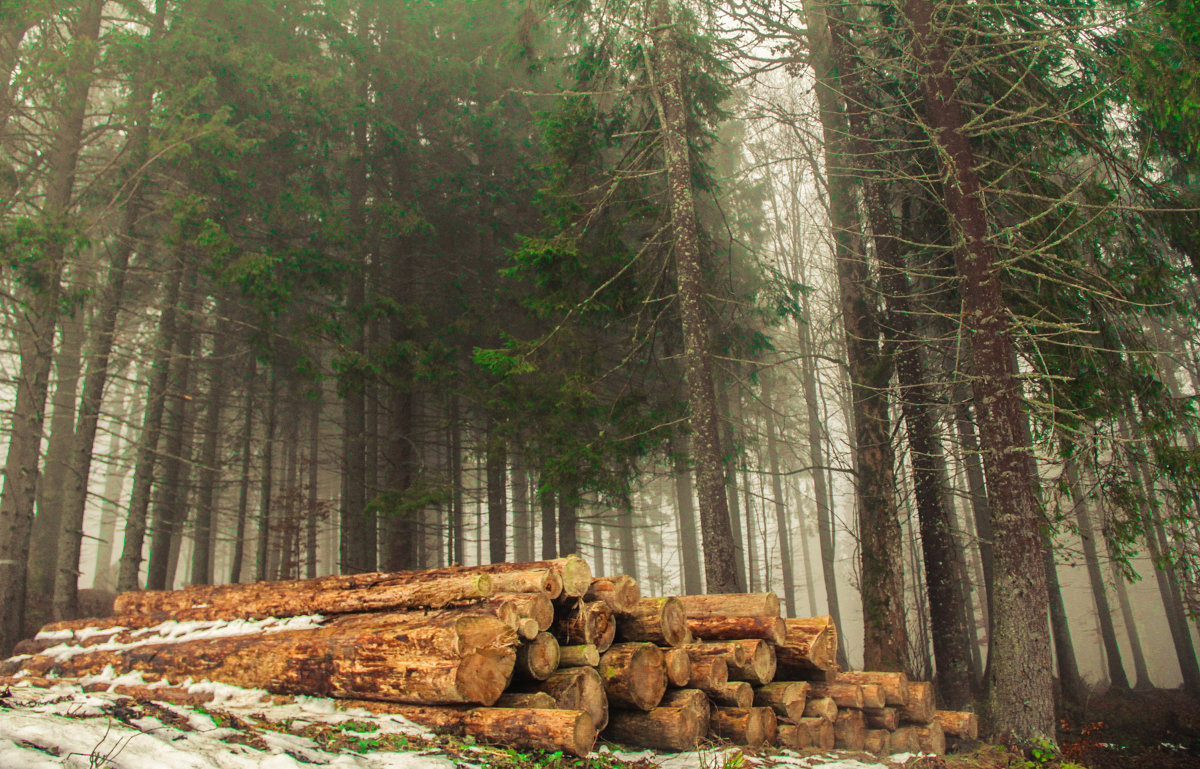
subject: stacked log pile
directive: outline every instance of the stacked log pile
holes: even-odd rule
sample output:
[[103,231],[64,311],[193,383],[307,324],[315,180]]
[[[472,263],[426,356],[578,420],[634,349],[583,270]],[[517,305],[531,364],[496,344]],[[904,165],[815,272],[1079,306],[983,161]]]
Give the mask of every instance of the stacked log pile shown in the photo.
[[[946,732],[974,737],[974,715],[936,711],[931,686],[897,674],[837,671],[837,631],[828,617],[783,619],[774,593],[643,598],[631,577],[594,578],[585,561],[574,556],[551,561],[275,582],[127,593],[117,598],[114,617],[51,623],[0,666],[0,676],[75,678],[137,672],[154,681],[210,680],[286,695],[332,696],[343,706],[399,715],[432,729],[523,749],[589,753],[599,733],[614,742],[666,750],[691,750],[710,738],[753,747],[776,745],[797,749],[944,752]],[[181,689],[146,689],[147,696],[172,697]]]

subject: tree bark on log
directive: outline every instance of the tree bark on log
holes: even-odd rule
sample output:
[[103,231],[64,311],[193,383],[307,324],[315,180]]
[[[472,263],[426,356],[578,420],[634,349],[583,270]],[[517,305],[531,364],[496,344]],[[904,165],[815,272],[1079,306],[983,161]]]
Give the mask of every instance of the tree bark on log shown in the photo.
[[856,751],[860,751],[864,749],[866,730],[863,714],[860,710],[848,709],[839,710],[834,726],[835,740],[835,748]]
[[518,647],[516,661],[516,672],[523,677],[539,681],[546,680],[560,665],[560,651],[557,639],[551,634],[547,632],[540,632],[535,639]]
[[805,705],[810,691],[808,682],[774,682],[754,689],[754,705],[760,707],[771,707],[778,716],[794,724],[804,717]]
[[836,720],[838,711],[837,705],[832,698],[826,697],[815,697],[809,696],[806,700],[804,715],[805,718],[822,718],[832,723]]
[[579,645],[560,646],[560,655],[559,664],[563,667],[572,667],[585,666],[594,667],[599,664],[600,654],[595,644],[581,644]]
[[689,687],[704,691],[711,696],[723,690],[724,686],[728,683],[727,664],[723,657],[708,657],[703,659],[692,661]]
[[[535,592],[519,593],[498,592],[482,602],[490,605],[511,604],[515,609],[518,616],[533,619],[537,622],[539,631],[549,631],[554,621],[554,606],[547,594]],[[494,587],[496,583],[496,577],[491,577]],[[508,575],[496,575],[502,577]]]
[[640,591],[637,581],[626,574],[611,578],[595,578],[584,596],[585,600],[590,602],[599,601],[606,603],[613,612],[618,614],[631,612],[641,599]]
[[544,692],[506,692],[494,703],[494,707],[505,708],[534,709],[560,709],[554,697]]
[[936,711],[936,701],[935,690],[931,682],[910,681],[908,685],[908,698],[901,710],[902,720],[918,724],[926,724],[934,720]]
[[416,608],[440,608],[454,602],[489,597],[492,593],[492,580],[488,575],[467,573],[454,567],[429,571],[338,575],[314,579],[211,586],[193,586],[179,591],[140,591],[119,594],[113,605],[117,615],[138,615],[165,611],[192,619],[225,619],[300,616],[317,613],[334,614]]
[[677,596],[688,619],[718,616],[731,617],[780,617],[780,601],[774,592],[765,593],[732,593]]
[[617,629],[615,617],[608,605],[601,601],[591,603],[579,602],[577,606],[559,609],[552,630],[564,645],[594,644],[602,654],[611,646]]
[[592,667],[575,667],[573,668],[560,668],[543,681],[533,686],[535,690],[548,694],[555,699],[558,708],[569,710],[581,710],[588,713],[601,730],[608,721],[608,703],[603,683],[596,669]]
[[687,626],[693,636],[709,641],[757,639],[766,640],[778,646],[785,643],[787,632],[784,620],[777,617],[738,617],[713,615],[712,616],[687,619]]
[[751,747],[759,747],[772,744],[777,737],[778,726],[774,711],[769,708],[718,708],[713,709],[710,721],[710,729],[714,735],[738,744]]
[[798,751],[803,750],[812,746],[812,738],[807,727],[798,724],[779,722],[778,727],[778,744],[783,747]]
[[888,747],[888,752],[893,754],[898,753],[914,753],[920,751],[920,742],[913,726],[902,726],[891,732]]
[[671,597],[641,598],[631,611],[619,615],[617,619],[617,636],[622,641],[644,641],[666,646],[678,646],[688,643],[690,639],[683,607],[677,598]]
[[758,686],[769,684],[774,678],[776,672],[777,660],[774,647],[765,641],[757,639],[720,642],[711,642],[707,645],[716,648],[726,648],[733,654],[725,659],[728,665],[728,675],[731,680],[745,681]]
[[409,705],[375,702],[355,701],[352,705],[377,713],[396,714],[438,732],[471,737],[478,741],[523,750],[560,751],[583,757],[591,751],[597,736],[597,730],[591,716],[582,711],[551,709],[500,708],[493,707],[468,709]]
[[709,693],[715,705],[724,707],[749,708],[754,706],[754,689],[749,683],[742,681],[731,681],[719,690]]
[[697,719],[695,713],[685,708],[669,707],[657,707],[647,711],[614,711],[604,734],[607,739],[633,746],[662,750],[681,751],[694,750],[707,733],[707,723]]
[[664,663],[669,686],[680,688],[686,687],[690,684],[692,663],[688,654],[683,648],[676,647],[663,650],[664,654]]
[[[560,558],[524,563],[498,563],[467,567],[467,571],[493,575],[532,570],[548,569],[554,571],[561,580],[562,584],[561,595],[571,597],[583,597],[590,587],[593,579],[590,567],[584,559],[576,555],[568,555]],[[550,596],[556,598],[560,596]]]
[[727,665],[731,663],[745,665],[748,659],[748,648],[735,642],[698,642],[688,644],[679,648],[685,652],[693,664],[699,663],[710,659],[717,658],[723,659]]
[[863,692],[860,684],[841,681],[833,682],[810,682],[810,694],[814,697],[827,697],[832,698],[839,708],[850,708],[861,709],[865,708]]
[[833,750],[835,743],[834,725],[833,721],[822,717],[805,717],[797,724],[806,728],[809,733],[812,746],[823,751]]
[[712,704],[707,694],[699,689],[690,688],[667,691],[660,703],[660,707],[680,708],[689,711],[697,721],[701,724],[702,736],[707,734],[708,724],[711,716]]
[[943,755],[946,751],[946,740],[944,731],[939,722],[936,720],[926,725],[913,726],[922,752]]
[[657,706],[666,690],[666,679],[665,666],[662,651],[651,643],[626,643],[614,645],[602,655],[597,670],[604,684],[604,689],[610,703],[647,711]]
[[863,750],[867,752],[878,755],[886,753],[890,737],[890,734],[888,730],[880,728],[868,728],[865,733],[864,744]]
[[835,670],[837,666],[838,639],[836,627],[827,616],[808,619],[785,619],[786,639],[783,644],[777,644],[775,649],[777,661],[776,675],[808,677],[810,672]]
[[936,711],[935,719],[941,726],[945,734],[949,734],[960,738],[974,740],[978,738],[978,719],[976,714],[971,712],[947,711]]
[[836,680],[846,682],[862,684],[876,684],[882,687],[885,699],[887,705],[903,707],[907,705],[909,698],[908,690],[910,683],[906,675],[901,672],[850,671],[838,672]]
[[488,573],[496,592],[516,594],[542,594],[549,599],[557,599],[563,594],[563,585],[561,576],[553,569],[532,568],[498,573]]
[[863,710],[867,727],[871,729],[885,729],[889,731],[893,731],[900,727],[901,722],[899,709],[895,707],[885,707],[881,708],[866,708]]

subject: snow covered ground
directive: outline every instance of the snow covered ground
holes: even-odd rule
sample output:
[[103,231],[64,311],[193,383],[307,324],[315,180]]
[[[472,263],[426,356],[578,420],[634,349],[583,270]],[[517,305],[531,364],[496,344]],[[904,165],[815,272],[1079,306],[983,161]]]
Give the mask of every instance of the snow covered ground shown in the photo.
[[[268,694],[209,682],[186,686],[193,693],[212,693],[213,700],[201,707],[136,703],[111,692],[86,693],[78,683],[61,683],[46,689],[19,685],[0,690],[0,769],[307,769],[314,766],[341,769],[444,769],[485,766],[491,749],[482,746],[453,751],[441,749],[426,730],[402,718],[335,709],[332,700],[300,697],[285,704],[272,704]],[[599,751],[643,767],[646,760],[664,769],[716,769],[741,763],[743,767],[805,769],[897,769],[909,756],[893,756],[888,763],[867,763],[834,755],[804,756],[786,751],[770,756],[744,756],[741,762],[734,760],[737,749],[723,748],[679,754],[622,751],[601,743]],[[323,749],[314,739],[296,733],[324,726],[347,729],[355,749]],[[412,737],[412,750],[370,750],[371,745],[387,735]],[[108,677],[95,678],[92,683],[141,684],[140,677]]]

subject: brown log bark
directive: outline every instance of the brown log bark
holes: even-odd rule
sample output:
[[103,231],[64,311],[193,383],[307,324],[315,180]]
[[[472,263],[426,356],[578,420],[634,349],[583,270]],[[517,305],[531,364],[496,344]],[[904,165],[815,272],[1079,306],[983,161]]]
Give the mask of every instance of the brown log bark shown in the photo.
[[690,641],[683,606],[676,597],[641,598],[632,610],[617,616],[617,637],[624,641],[646,641],[666,646],[680,646]]
[[826,697],[817,697],[809,696],[806,700],[804,715],[805,718],[823,718],[831,722],[835,721],[837,717],[838,709],[836,704],[832,698]]
[[570,667],[587,666],[594,667],[599,664],[600,654],[595,644],[581,644],[579,645],[560,646],[560,657],[559,664],[563,667]]
[[772,591],[766,593],[735,593],[692,595],[678,596],[688,619],[717,616],[762,617],[780,617],[780,601]]
[[936,711],[936,701],[935,690],[931,682],[910,681],[908,685],[908,698],[901,710],[902,720],[918,724],[926,724],[934,720]]
[[809,682],[774,682],[754,689],[754,705],[761,707],[770,707],[776,712],[777,716],[792,723],[797,723],[804,715],[805,706],[809,693]]
[[703,734],[707,734],[708,725],[711,715],[712,703],[707,694],[699,689],[688,688],[667,691],[660,702],[660,707],[680,708],[689,711],[701,725]]
[[554,569],[531,568],[531,569],[489,574],[496,592],[519,594],[543,594],[549,599],[557,599],[563,594],[562,578]]
[[665,666],[662,651],[651,643],[625,643],[614,645],[602,655],[597,669],[603,682],[606,695],[612,705],[630,707],[647,711],[657,706],[666,690],[666,679]]
[[[537,622],[539,631],[549,631],[554,620],[554,606],[547,594],[536,592],[514,593],[498,592],[482,602],[490,605],[509,604],[514,607],[518,616],[533,619]],[[502,580],[511,575],[496,575],[490,577],[495,587],[497,578]],[[545,574],[553,574],[548,570]]]
[[920,741],[913,726],[902,726],[891,732],[888,747],[888,752],[893,754],[898,753],[914,753],[920,751]]
[[783,619],[776,617],[739,617],[714,615],[706,617],[691,618],[687,619],[687,626],[693,636],[705,640],[729,640],[762,639],[777,645],[784,644],[788,633]]
[[602,601],[586,602],[577,601],[575,606],[558,608],[552,630],[564,645],[594,644],[602,654],[611,646],[616,630],[615,618],[609,606]]
[[876,684],[882,686],[886,704],[903,707],[908,703],[909,695],[908,691],[909,683],[907,676],[900,672],[854,671],[842,671],[837,674],[836,680],[846,682],[862,684]]
[[935,712],[935,719],[941,726],[945,734],[949,734],[961,738],[973,740],[978,739],[978,719],[975,713],[954,711],[939,711]]
[[812,746],[823,751],[833,750],[835,744],[834,721],[820,717],[804,717],[797,726],[803,726],[809,733]]
[[657,707],[647,711],[614,711],[604,734],[607,739],[633,746],[662,750],[681,751],[694,750],[707,733],[707,723],[697,719],[695,713],[686,708],[668,707]]
[[757,686],[768,684],[774,679],[777,666],[775,647],[765,641],[757,639],[750,639],[726,642],[717,642],[713,645],[726,644],[741,649],[745,661],[739,661],[736,657],[727,659],[729,678],[733,680],[745,681]]
[[736,744],[752,747],[759,747],[772,744],[777,737],[777,722],[774,711],[769,708],[719,708],[714,708],[710,720],[710,729],[715,736],[728,740]]
[[664,654],[664,662],[669,686],[680,688],[688,686],[691,679],[691,660],[684,648],[676,647],[663,650]]
[[810,695],[814,697],[828,697],[834,700],[839,708],[852,708],[861,709],[865,707],[862,687],[858,684],[841,681],[833,682],[810,682]]
[[886,696],[884,692],[883,687],[877,684],[860,684],[863,696],[864,708],[882,708],[886,706]]
[[521,750],[559,751],[579,756],[586,756],[594,745],[597,733],[593,720],[586,712],[572,710],[509,708],[451,708],[362,701],[354,701],[352,706],[364,708],[372,712],[395,714],[438,732],[471,737],[478,741]]
[[606,725],[608,721],[608,704],[603,683],[596,669],[592,667],[576,667],[572,668],[561,668],[552,674],[545,680],[534,685],[533,689],[553,696],[559,709],[580,710],[588,713],[596,724]]
[[730,641],[725,642],[698,642],[690,643],[679,648],[685,652],[693,664],[701,662],[709,659],[718,658],[724,659],[727,665],[731,663],[744,665],[747,661],[749,647]]
[[494,703],[494,707],[507,708],[538,709],[558,709],[558,705],[554,697],[544,692],[506,692]]
[[890,738],[890,731],[880,728],[868,728],[865,732],[863,750],[877,755],[886,753]]
[[835,740],[835,748],[846,750],[859,751],[864,750],[866,730],[863,714],[860,710],[848,709],[839,710],[834,726]]
[[708,694],[716,706],[740,708],[751,708],[754,704],[754,694],[753,687],[748,683],[741,681],[730,681],[723,687]]
[[728,682],[727,665],[724,659],[720,657],[709,657],[692,661],[689,687],[702,690],[711,695],[722,690]]
[[812,739],[808,728],[800,724],[779,722],[778,727],[778,746],[799,751],[813,746]]
[[557,639],[551,634],[547,632],[540,632],[532,641],[520,645],[517,650],[516,667],[517,674],[525,678],[541,681],[549,677],[559,667],[560,661],[559,645]]
[[776,647],[777,666],[776,675],[807,677],[814,671],[836,670],[838,639],[836,628],[829,616],[806,619],[785,619],[786,641]]
[[553,571],[561,578],[562,586],[561,594],[570,597],[582,597],[590,587],[593,578],[590,567],[584,559],[576,555],[569,555],[560,558],[524,563],[496,563],[470,567],[466,570],[493,575],[532,570],[548,569]]
[[931,753],[937,755],[942,755],[946,753],[946,740],[944,732],[939,722],[934,721],[926,725],[916,725],[914,728],[921,751],[925,753]]
[[583,599],[590,602],[604,601],[614,613],[627,613],[633,610],[641,598],[640,591],[637,581],[626,574],[610,578],[594,578]]
[[885,707],[881,708],[866,708],[863,710],[867,727],[871,729],[885,729],[889,731],[893,731],[900,727],[901,722],[899,709],[894,707]]

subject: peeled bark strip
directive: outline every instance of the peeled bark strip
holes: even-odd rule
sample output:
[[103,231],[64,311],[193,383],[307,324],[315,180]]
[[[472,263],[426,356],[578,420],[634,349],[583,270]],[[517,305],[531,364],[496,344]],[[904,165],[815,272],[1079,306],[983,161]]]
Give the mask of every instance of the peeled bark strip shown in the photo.
[[563,667],[572,667],[585,666],[594,667],[599,664],[600,654],[594,644],[582,644],[578,645],[559,646],[559,664]]
[[692,664],[689,656],[685,650],[677,647],[677,648],[664,649],[664,662],[669,685],[679,688],[688,686],[690,682]]
[[613,612],[618,614],[631,612],[641,599],[640,591],[637,581],[626,574],[612,578],[595,578],[584,596],[585,600],[590,602],[599,601],[606,603]]
[[560,668],[543,681],[533,686],[536,690],[553,696],[559,709],[580,710],[588,713],[601,730],[608,721],[608,704],[603,682],[595,668],[589,667],[576,667],[572,668]]
[[700,690],[690,688],[667,691],[660,703],[660,707],[679,708],[689,711],[701,725],[702,735],[707,734],[708,724],[711,716],[712,704],[706,693]]
[[544,692],[506,692],[494,703],[494,707],[505,708],[536,709],[558,709],[557,703],[554,697]]
[[829,616],[814,618],[784,620],[787,635],[786,641],[775,648],[777,660],[777,675],[808,677],[814,671],[836,670],[838,642],[836,627]]
[[753,688],[750,684],[743,681],[730,681],[718,691],[709,693],[715,705],[726,707],[745,708],[754,707],[754,693]]
[[758,686],[769,684],[774,678],[777,667],[777,659],[774,647],[765,641],[753,639],[739,641],[727,642],[742,648],[746,653],[746,659],[744,663],[740,663],[735,660],[729,661],[729,678],[734,680],[745,681]]
[[919,738],[914,728],[910,726],[903,726],[893,731],[889,739],[888,750],[889,753],[903,753],[916,752],[920,750],[920,745]]
[[911,681],[908,685],[908,698],[901,710],[902,719],[911,723],[926,724],[934,720],[936,711],[936,703],[935,690],[931,682],[923,682]]
[[666,690],[666,678],[664,658],[661,649],[649,643],[627,643],[614,645],[602,655],[597,669],[603,682],[606,695],[613,705],[631,707],[647,711],[657,706]]
[[905,674],[900,672],[844,671],[838,673],[836,679],[838,681],[862,684],[876,684],[882,687],[886,704],[894,706],[904,706],[908,704],[910,682]]
[[860,751],[864,749],[866,730],[864,718],[861,711],[852,709],[839,710],[834,726],[835,740],[835,748],[856,751]]
[[714,735],[739,745],[758,747],[771,744],[777,734],[777,722],[774,712],[769,708],[755,708],[714,708],[710,721],[710,728]]
[[478,741],[524,750],[560,751],[584,757],[591,751],[597,736],[597,730],[592,719],[587,713],[573,710],[511,708],[472,708],[468,709],[357,701],[346,705],[364,708],[375,713],[395,714],[438,732],[461,736],[469,736]]
[[539,681],[546,680],[560,665],[560,649],[557,639],[549,633],[541,631],[532,641],[521,645],[517,650],[516,667],[516,672],[523,677]]
[[936,711],[935,719],[941,726],[945,734],[949,734],[961,738],[974,740],[978,738],[978,720],[975,713],[954,711]]
[[657,707],[647,711],[614,711],[604,733],[606,738],[618,743],[661,750],[684,751],[694,750],[707,733],[707,722],[701,722],[689,709],[670,707]]
[[779,722],[778,727],[778,745],[794,750],[802,750],[813,746],[812,738],[807,727],[798,724]]
[[493,575],[524,571],[547,569],[554,571],[561,580],[562,586],[561,595],[571,597],[582,597],[590,587],[593,578],[590,567],[585,560],[575,555],[569,555],[565,557],[549,560],[524,563],[498,563],[469,567],[467,571]]
[[944,731],[939,722],[934,721],[927,725],[918,725],[913,727],[916,734],[921,751],[938,755],[946,754],[946,741]]
[[823,751],[833,750],[835,745],[834,721],[819,717],[805,717],[797,724],[806,728],[810,736],[812,746]]
[[617,637],[624,641],[644,641],[666,646],[679,646],[690,642],[683,606],[677,598],[671,597],[641,598],[631,611],[618,615]]
[[889,731],[893,731],[899,727],[901,722],[899,709],[894,707],[886,707],[882,708],[867,708],[863,711],[867,727],[871,729],[885,729]]
[[771,707],[780,718],[784,718],[792,723],[798,723],[803,716],[809,692],[810,683],[806,682],[775,682],[754,689],[754,705],[761,707]]
[[733,617],[780,617],[780,603],[778,597],[772,592],[765,593],[732,593],[678,596],[688,619],[718,616]]
[[822,718],[833,723],[836,720],[838,711],[837,705],[832,698],[826,697],[815,697],[809,696],[806,701],[804,712],[804,718]]
[[316,579],[190,587],[180,591],[144,591],[124,593],[117,596],[113,607],[117,615],[165,612],[190,620],[279,617],[423,608],[440,608],[456,602],[488,597],[493,593],[492,580],[487,574],[465,573],[456,568],[421,571],[328,576]]
[[815,697],[827,697],[832,698],[839,708],[852,708],[861,709],[865,707],[862,687],[858,684],[841,681],[833,682],[810,682],[810,694]]
[[[554,604],[546,594],[535,592],[520,593],[498,592],[483,602],[489,605],[511,605],[519,617],[533,619],[537,622],[539,631],[549,631],[554,620]],[[497,584],[496,576],[492,576],[493,585]]]
[[887,752],[890,736],[889,731],[881,728],[873,729],[868,728],[865,733],[864,745],[863,750],[877,755]]
[[728,682],[727,665],[723,657],[709,657],[696,661],[692,661],[689,687],[702,690],[710,695],[721,692]]
[[740,617],[714,616],[687,618],[687,627],[696,638],[712,641],[758,639],[766,640],[776,645],[785,643],[787,631],[784,621],[777,617]]

